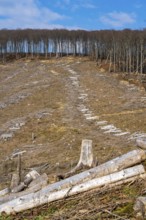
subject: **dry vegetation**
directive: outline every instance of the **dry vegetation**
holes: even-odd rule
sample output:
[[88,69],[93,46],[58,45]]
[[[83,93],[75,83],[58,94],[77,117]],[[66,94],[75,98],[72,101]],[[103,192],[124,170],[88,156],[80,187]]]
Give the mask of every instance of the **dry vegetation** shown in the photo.
[[[10,159],[15,151],[26,151],[22,157],[24,174],[32,168],[39,168],[43,165],[48,164],[40,172],[46,172],[49,176],[50,183],[55,181],[54,176],[56,173],[65,172],[75,166],[79,158],[81,140],[86,138],[93,140],[93,144],[94,154],[100,164],[126,152],[136,148],[135,140],[137,136],[146,133],[146,95],[145,91],[141,85],[130,84],[115,74],[105,72],[92,61],[87,58],[64,57],[57,59],[53,58],[49,60],[30,60],[26,59],[20,60],[0,66],[1,71],[0,76],[0,149],[0,189],[10,184],[11,175],[16,169],[16,159]],[[95,190],[69,199],[53,203],[15,216],[7,217],[0,217],[0,219],[55,219],[134,219],[134,215],[132,207],[136,196],[143,195],[146,187],[144,181],[138,181],[127,185],[113,190],[106,189],[99,191]],[[124,135],[118,136],[111,132],[107,132],[100,127],[104,126],[97,123],[102,121],[107,121],[104,125],[112,125],[121,130],[121,133],[128,132]],[[93,116],[97,116],[97,119],[88,119],[83,110],[85,107],[89,109],[87,113]],[[13,137],[7,140],[3,139],[3,134],[11,134],[13,129]],[[19,127],[19,129],[14,129],[14,127]]]

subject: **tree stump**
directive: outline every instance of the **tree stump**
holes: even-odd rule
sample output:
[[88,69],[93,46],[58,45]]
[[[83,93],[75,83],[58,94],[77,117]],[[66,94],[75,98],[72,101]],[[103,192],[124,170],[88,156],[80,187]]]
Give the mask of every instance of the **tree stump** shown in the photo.
[[91,167],[94,165],[93,153],[92,148],[92,140],[89,140],[85,139],[83,140],[82,141],[81,152],[79,161],[76,167],[76,168],[79,167],[85,166],[90,168]]
[[89,168],[93,167],[97,165],[97,163],[93,156],[92,144],[92,140],[84,139],[82,141],[80,157],[79,161],[76,167],[74,168],[70,171],[64,174],[61,174],[57,175],[58,179],[63,179],[69,177],[69,176],[74,174],[77,171],[85,167],[88,168]]

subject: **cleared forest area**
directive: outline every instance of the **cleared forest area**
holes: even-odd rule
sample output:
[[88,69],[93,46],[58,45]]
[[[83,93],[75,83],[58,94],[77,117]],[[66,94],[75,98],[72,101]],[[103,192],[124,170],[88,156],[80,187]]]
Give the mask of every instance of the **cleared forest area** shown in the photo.
[[[137,148],[136,143],[137,137],[146,137],[146,123],[145,119],[146,99],[145,91],[143,87],[139,87],[124,80],[120,80],[117,75],[111,73],[101,72],[99,67],[87,57],[69,57],[56,58],[41,60],[20,59],[14,62],[1,65],[0,115],[1,127],[0,154],[1,166],[1,189],[9,185],[11,180],[11,175],[17,170],[17,158],[14,156],[19,152],[24,152],[22,156],[22,164],[23,176],[32,169],[36,169],[47,173],[50,183],[56,182],[54,178],[56,174],[68,172],[73,167],[77,164],[80,152],[81,140],[86,138],[93,140],[93,150],[99,165],[111,159]],[[60,219],[61,216],[68,219],[71,218],[74,212],[75,220],[79,215],[81,219],[86,219],[86,214],[88,219],[93,215],[93,220],[97,215],[114,217],[110,214],[101,210],[111,211],[114,207],[119,216],[119,208],[125,217],[131,218],[133,215],[132,207],[136,197],[142,193],[145,188],[145,181],[134,181],[130,186],[126,185],[116,191],[115,190],[108,192],[106,188],[105,191],[89,193],[67,200],[51,204],[46,207],[44,212],[49,216],[45,219]],[[23,219],[23,218],[34,219],[38,215],[42,215],[43,208],[35,209],[33,216],[30,211],[16,217]],[[95,203],[99,205],[95,209]],[[112,196],[114,199],[110,202]]]

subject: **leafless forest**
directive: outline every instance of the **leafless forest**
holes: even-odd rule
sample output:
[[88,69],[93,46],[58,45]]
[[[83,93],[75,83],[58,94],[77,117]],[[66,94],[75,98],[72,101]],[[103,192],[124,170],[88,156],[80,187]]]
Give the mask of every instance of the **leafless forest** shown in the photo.
[[31,56],[32,58],[37,57],[44,56],[47,58],[53,56],[62,56],[71,54],[75,56],[84,56],[88,55],[93,59],[99,61],[106,60],[108,64],[108,68],[109,72],[130,72],[142,73],[146,72],[146,65],[145,61],[146,49],[146,30],[132,30],[126,29],[121,31],[109,30],[92,31],[76,30],[51,30],[37,30],[28,29],[24,30],[0,30],[0,57],[3,62],[7,61],[10,58],[15,58],[17,59],[23,57]]

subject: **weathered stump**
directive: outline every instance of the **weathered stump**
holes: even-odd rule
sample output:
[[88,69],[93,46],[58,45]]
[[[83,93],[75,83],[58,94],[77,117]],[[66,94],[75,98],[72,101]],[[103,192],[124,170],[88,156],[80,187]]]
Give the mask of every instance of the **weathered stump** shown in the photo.
[[70,171],[64,174],[60,174],[56,176],[60,179],[63,179],[68,177],[72,175],[79,170],[83,168],[89,168],[93,167],[97,165],[97,163],[94,158],[93,156],[92,141],[93,140],[83,139],[82,141],[80,157],[79,161],[76,167],[74,168]]

